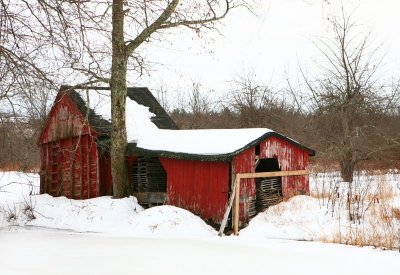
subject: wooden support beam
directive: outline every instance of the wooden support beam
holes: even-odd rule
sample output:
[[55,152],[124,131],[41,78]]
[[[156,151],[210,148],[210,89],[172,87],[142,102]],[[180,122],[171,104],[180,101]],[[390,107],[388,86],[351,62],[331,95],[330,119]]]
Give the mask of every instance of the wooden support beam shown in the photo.
[[235,194],[235,198],[234,217],[234,228],[233,226],[234,231],[234,235],[238,235],[239,219],[239,211],[240,193],[240,181],[241,177],[236,177],[235,183],[236,187]]
[[295,170],[293,171],[282,171],[268,172],[248,173],[240,173],[236,175],[240,177],[240,178],[244,179],[261,178],[276,177],[283,176],[281,177],[292,176],[297,176],[308,175],[308,171],[306,170]]
[[230,196],[228,205],[224,214],[223,220],[222,220],[218,235],[221,236],[223,236],[223,232],[226,226],[227,221],[229,216],[230,211],[231,211],[236,193],[235,192],[237,182],[235,178],[232,183],[231,195]]

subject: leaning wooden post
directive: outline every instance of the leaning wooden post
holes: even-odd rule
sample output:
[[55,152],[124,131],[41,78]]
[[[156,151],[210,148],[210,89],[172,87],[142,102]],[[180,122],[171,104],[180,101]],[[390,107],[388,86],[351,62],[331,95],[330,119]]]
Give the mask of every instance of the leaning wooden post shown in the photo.
[[231,211],[233,204],[236,192],[235,193],[237,183],[236,180],[236,178],[235,177],[232,183],[232,187],[231,194],[229,198],[229,202],[224,215],[219,231],[219,236],[223,236],[223,232],[226,226],[230,211]]
[[241,179],[240,175],[237,175],[235,185],[236,185],[235,196],[234,215],[234,235],[238,236],[239,222],[239,211],[240,193],[240,179]]

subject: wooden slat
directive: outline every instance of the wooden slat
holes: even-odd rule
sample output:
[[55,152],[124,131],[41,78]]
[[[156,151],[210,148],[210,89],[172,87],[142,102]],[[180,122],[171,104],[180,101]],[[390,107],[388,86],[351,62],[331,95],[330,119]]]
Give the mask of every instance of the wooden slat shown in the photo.
[[234,235],[238,235],[239,216],[239,211],[240,193],[240,179],[242,178],[236,177],[236,181],[235,186],[236,184],[235,196],[235,200],[234,217]]
[[226,210],[224,214],[223,220],[222,220],[218,235],[221,236],[223,236],[223,232],[226,226],[226,225],[234,200],[236,194],[235,190],[236,190],[237,181],[235,179],[232,185],[232,192],[230,196],[228,205]]
[[298,176],[307,175],[309,174],[307,170],[295,170],[293,171],[282,171],[268,172],[248,173],[237,173],[239,174],[235,175],[241,179],[262,178],[272,177],[276,177],[283,176],[281,177],[292,176]]

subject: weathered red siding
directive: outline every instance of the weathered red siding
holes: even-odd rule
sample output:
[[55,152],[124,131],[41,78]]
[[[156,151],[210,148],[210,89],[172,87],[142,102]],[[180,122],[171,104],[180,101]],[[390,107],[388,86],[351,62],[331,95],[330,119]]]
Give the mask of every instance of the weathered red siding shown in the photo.
[[162,164],[167,173],[167,186],[168,204],[173,205],[187,209],[199,215],[206,220],[210,220],[216,223],[220,223],[223,217],[229,194],[229,162],[207,162],[184,160],[180,160],[164,158],[159,158]]
[[[308,163],[309,159],[308,152],[290,143],[285,140],[275,137],[270,137],[270,138],[260,143],[260,158],[272,158],[277,157],[279,162],[280,167],[282,171],[295,170],[302,170],[308,168]],[[294,195],[301,194],[309,194],[308,176],[292,176],[290,177],[282,177],[283,192],[286,199]]]
[[98,150],[96,142],[96,133],[92,127],[85,122],[85,118],[69,97],[60,92],[55,104],[50,111],[46,125],[40,136],[39,142],[41,154],[41,192],[56,196],[65,196],[69,198],[83,199],[96,197],[100,195],[99,178],[99,161]]
[[[240,185],[241,183],[240,190],[240,221],[246,223],[248,222],[248,205],[251,199],[255,197],[255,179],[242,179]],[[232,162],[232,170],[234,174],[241,173],[246,173],[255,172],[255,149],[253,146],[235,157]]]
[[80,136],[81,135],[89,134],[96,137],[96,132],[86,121],[85,123],[85,118],[71,99],[63,93],[60,93],[56,100],[55,104],[52,108],[48,116],[48,119],[39,139],[39,144],[49,143],[50,142],[67,138]]
[[42,159],[41,164],[41,192],[49,194],[53,196],[65,196],[69,198],[82,199],[95,197],[99,196],[99,186],[98,157],[97,146],[92,137],[88,135],[78,137],[70,138],[43,144],[41,146]]
[[112,185],[111,164],[111,160],[109,152],[105,152],[100,155],[99,162],[99,178],[100,196],[104,196],[107,195],[109,196],[113,194]]

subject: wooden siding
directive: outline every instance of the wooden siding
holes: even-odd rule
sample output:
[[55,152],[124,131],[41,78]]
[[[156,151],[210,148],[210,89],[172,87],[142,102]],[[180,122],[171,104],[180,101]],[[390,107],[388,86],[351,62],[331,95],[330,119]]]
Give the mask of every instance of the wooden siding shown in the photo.
[[[99,169],[99,160],[98,150],[96,142],[97,135],[93,127],[89,126],[84,117],[75,104],[67,94],[60,92],[48,116],[47,121],[39,139],[39,143],[41,155],[41,193],[47,193],[53,196],[65,196],[69,198],[80,199],[84,199],[96,197],[100,195],[110,195],[110,182],[109,173],[110,165],[106,155],[100,162],[107,167]],[[102,181],[105,185],[100,188],[100,169]]]
[[92,137],[88,135],[78,137],[65,139],[44,144],[41,145],[41,192],[49,194],[53,196],[65,196],[69,198],[80,199],[92,198],[99,196],[99,182],[98,159],[98,153],[97,146]]
[[39,139],[39,144],[47,143],[71,137],[77,137],[77,136],[89,134],[96,137],[96,131],[85,122],[85,118],[71,99],[63,93],[60,93],[48,116],[48,120],[47,121]]
[[217,223],[220,223],[223,217],[229,194],[229,162],[207,162],[161,158],[159,159],[167,173],[167,203],[173,205],[184,208],[200,216],[204,219]]
[[127,159],[127,166],[129,177],[130,182],[131,186],[131,189],[133,192],[134,188],[133,186],[135,183],[133,179],[133,167],[136,162],[138,158],[137,156],[128,156]]
[[105,195],[111,196],[113,193],[112,181],[111,166],[111,160],[109,152],[105,152],[100,155],[99,160],[99,188],[100,196],[107,196]]
[[[279,162],[280,168],[282,171],[297,170],[302,170],[308,168],[309,157],[307,152],[302,149],[297,147],[290,143],[284,140],[274,137],[272,137],[260,143],[260,158],[272,158],[277,157]],[[293,176],[289,177],[282,177],[283,193],[285,198],[300,194],[309,194],[308,176]]]
[[[241,184],[240,189],[240,202],[239,206],[240,210],[240,215],[239,219],[241,223],[248,223],[248,208],[250,200],[255,199],[255,179],[242,179],[240,183]],[[255,172],[255,147],[251,147],[234,158],[232,162],[232,170],[234,174],[241,173]]]

